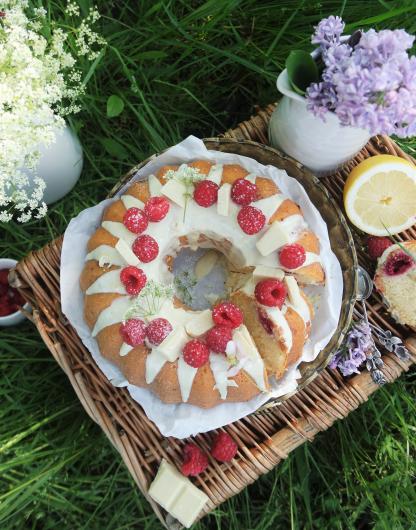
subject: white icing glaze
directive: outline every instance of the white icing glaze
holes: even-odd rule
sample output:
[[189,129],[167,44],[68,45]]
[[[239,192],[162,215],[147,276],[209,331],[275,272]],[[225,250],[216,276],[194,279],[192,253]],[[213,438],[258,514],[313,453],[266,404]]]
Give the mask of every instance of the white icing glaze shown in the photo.
[[114,299],[110,306],[104,309],[100,314],[95,324],[92,334],[93,337],[96,337],[101,330],[108,326],[118,323],[122,322],[125,314],[130,307],[132,302],[130,298],[125,296]]
[[124,342],[123,343],[120,349],[119,355],[122,356],[126,356],[129,352],[133,350],[134,348],[128,344]]
[[270,219],[286,198],[283,194],[275,194],[271,196],[263,199],[261,199],[256,201],[251,204],[262,211],[266,218],[266,223],[268,223]]
[[151,384],[154,380],[164,365],[167,361],[166,357],[158,351],[159,350],[154,349],[147,355],[146,360],[146,364],[145,379],[147,384]]
[[87,289],[86,294],[88,295],[104,293],[114,293],[126,295],[127,294],[125,288],[120,279],[120,269],[110,271],[102,275]]
[[256,385],[262,392],[267,390],[264,373],[264,364],[262,359],[253,340],[246,327],[243,325],[233,332],[233,341],[236,345],[236,355],[239,361],[244,361],[243,367],[245,372],[253,379]]
[[187,403],[192,387],[193,381],[197,373],[198,369],[193,367],[189,365],[184,361],[183,356],[180,356],[178,360],[178,368],[177,372],[181,395],[183,401]]
[[222,400],[226,399],[227,395],[227,390],[229,386],[238,387],[237,383],[233,380],[229,378],[228,370],[229,364],[227,357],[222,354],[219,354],[211,352],[209,360],[211,369],[215,380],[215,384],[214,389],[217,389],[219,392]]
[[134,207],[135,208],[143,209],[145,205],[142,201],[131,195],[127,194],[126,195],[122,195],[120,198],[124,205],[127,210]]
[[301,316],[305,323],[309,322],[311,317],[309,307],[306,301],[302,295],[296,280],[293,276],[286,276],[284,280],[288,289],[288,293],[289,303],[287,303],[287,306],[292,308],[295,311]]
[[114,247],[107,245],[100,245],[92,251],[88,253],[86,257],[86,261],[95,260],[99,262],[99,267],[109,266],[113,265],[122,267],[126,265],[126,263],[124,259]]
[[292,348],[293,340],[292,333],[289,325],[284,315],[282,310],[277,307],[269,307],[261,305],[262,309],[265,310],[268,317],[279,329],[279,336],[285,345],[288,351]]

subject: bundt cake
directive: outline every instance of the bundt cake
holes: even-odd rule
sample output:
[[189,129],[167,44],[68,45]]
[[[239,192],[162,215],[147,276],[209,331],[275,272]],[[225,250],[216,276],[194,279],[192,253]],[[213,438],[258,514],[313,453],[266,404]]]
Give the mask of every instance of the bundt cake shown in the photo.
[[[80,280],[81,288],[85,294],[84,316],[103,356],[117,365],[131,384],[148,388],[166,403],[187,403],[202,407],[211,407],[226,401],[245,401],[269,389],[269,377],[281,378],[290,364],[299,359],[310,330],[313,307],[302,289],[302,284],[324,284],[325,276],[320,260],[320,241],[309,228],[299,207],[282,193],[271,179],[249,173],[240,165],[215,164],[201,160],[178,166],[165,166],[145,181],[137,181],[105,210],[101,224],[89,240],[86,261]],[[227,299],[219,301],[210,308],[197,311],[188,306],[174,287],[172,268],[175,256],[185,247],[214,249],[224,255],[229,266],[231,282]]]
[[383,253],[379,259],[374,281],[375,286],[382,295],[392,315],[398,323],[411,326],[416,328],[416,240],[411,240],[399,244],[395,244],[387,248]]

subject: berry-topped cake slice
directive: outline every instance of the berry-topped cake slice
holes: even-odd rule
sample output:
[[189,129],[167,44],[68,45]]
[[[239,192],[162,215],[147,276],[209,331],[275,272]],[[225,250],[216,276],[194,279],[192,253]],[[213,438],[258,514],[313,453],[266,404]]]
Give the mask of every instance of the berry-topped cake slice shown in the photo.
[[376,272],[374,282],[377,289],[382,295],[389,308],[392,315],[399,323],[411,326],[416,328],[416,240],[411,240],[397,244],[385,245],[385,249],[379,258]]
[[[321,263],[319,240],[308,226],[299,207],[281,192],[273,181],[260,175],[251,174],[240,165],[215,163],[200,160],[178,166],[165,166],[145,181],[136,182],[105,210],[101,224],[89,241],[86,262],[80,281],[85,297],[85,319],[98,343],[102,355],[119,366],[130,384],[148,388],[166,403],[188,403],[202,407],[211,407],[226,401],[245,401],[269,389],[269,376],[282,377],[289,365],[299,360],[311,328],[313,308],[302,288],[304,284],[324,284],[325,276]],[[194,310],[175,287],[174,264],[177,254],[186,249],[208,249],[220,253],[229,270],[228,294],[204,310]]]

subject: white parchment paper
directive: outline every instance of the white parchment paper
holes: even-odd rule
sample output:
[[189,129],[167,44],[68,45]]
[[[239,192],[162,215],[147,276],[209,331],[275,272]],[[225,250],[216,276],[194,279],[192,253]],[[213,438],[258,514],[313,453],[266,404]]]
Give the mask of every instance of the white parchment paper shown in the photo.
[[[151,391],[129,384],[120,370],[100,354],[97,343],[83,319],[83,294],[79,286],[79,278],[84,265],[88,240],[100,225],[103,211],[114,199],[108,199],[93,207],[83,211],[71,221],[65,233],[61,258],[61,294],[62,310],[74,328],[100,368],[114,386],[125,386],[131,395],[143,408],[150,419],[155,422],[163,435],[182,438],[219,427],[232,422],[255,411],[271,397],[277,397],[295,390],[300,376],[297,365],[290,368],[282,379],[272,383],[272,390],[270,394],[262,394],[245,403],[225,403],[211,409],[203,409],[187,404],[172,405],[161,402]],[[326,275],[326,286],[307,288],[314,298],[316,313],[312,323],[311,335],[306,345],[300,362],[313,360],[329,341],[337,326],[342,302],[343,284],[341,268],[335,255],[331,250],[327,228],[317,209],[310,201],[304,189],[295,179],[288,176],[286,172],[271,166],[265,166],[250,158],[229,153],[207,150],[201,139],[191,136],[142,167],[129,183],[119,192],[118,197],[133,181],[142,179],[157,171],[163,165],[190,162],[197,159],[205,159],[214,163],[239,164],[250,172],[265,176],[274,180],[283,193],[300,205],[307,223],[319,238],[321,246],[321,256]]]

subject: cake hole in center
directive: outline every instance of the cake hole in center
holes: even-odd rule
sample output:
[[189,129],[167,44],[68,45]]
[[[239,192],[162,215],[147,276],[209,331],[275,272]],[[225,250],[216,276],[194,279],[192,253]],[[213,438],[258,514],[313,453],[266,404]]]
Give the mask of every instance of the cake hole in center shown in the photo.
[[198,248],[196,251],[189,248],[182,248],[173,261],[173,266],[172,270],[174,277],[175,294],[184,304],[194,310],[202,310],[210,308],[219,300],[227,298],[227,289],[228,271],[227,260],[222,253],[214,249]]

